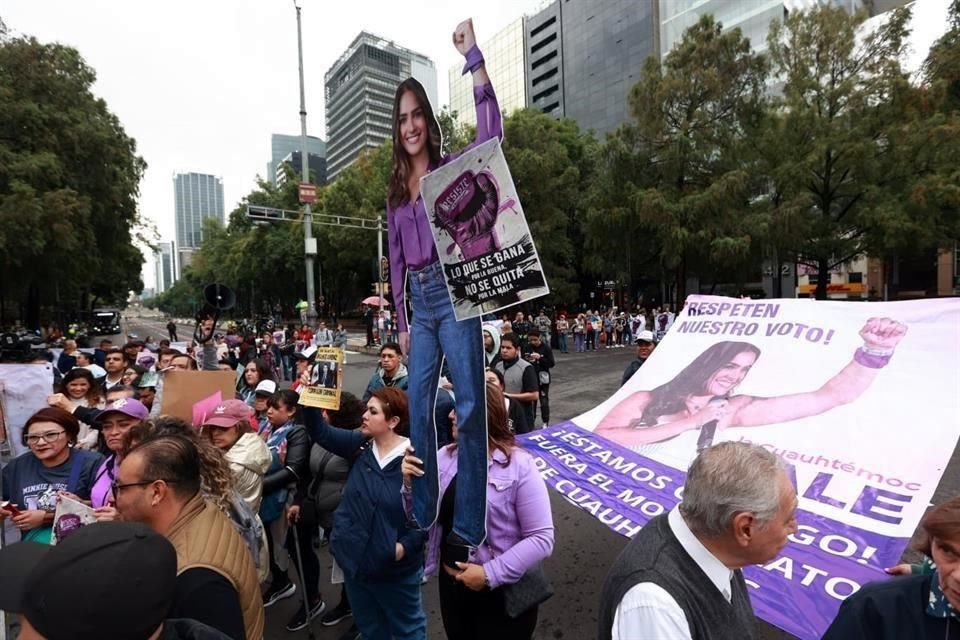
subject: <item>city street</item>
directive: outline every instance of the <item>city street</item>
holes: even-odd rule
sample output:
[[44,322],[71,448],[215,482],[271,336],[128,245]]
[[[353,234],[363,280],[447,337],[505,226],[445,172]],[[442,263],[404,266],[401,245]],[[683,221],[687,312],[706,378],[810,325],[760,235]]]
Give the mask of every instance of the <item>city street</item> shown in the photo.
[[[556,544],[553,555],[545,567],[556,588],[556,595],[541,607],[536,639],[548,640],[580,640],[596,637],[596,614],[600,590],[607,570],[627,541],[552,491],[551,499],[556,530]],[[557,362],[551,387],[551,410],[557,421],[571,418],[598,404],[616,390],[624,367],[634,356],[633,348],[625,348],[582,354],[555,354]],[[345,368],[344,389],[361,395],[376,365],[376,357],[363,354],[351,354]],[[300,603],[298,599],[290,597],[267,610],[267,639],[274,640],[307,635],[305,630],[292,635],[283,628]],[[424,585],[424,604],[429,620],[429,639],[444,638],[435,579]],[[938,501],[960,493],[960,469],[956,450],[934,500]],[[147,333],[157,334],[166,321],[132,319],[127,330],[145,337]],[[314,631],[318,640],[336,640],[347,627],[347,621],[329,629],[315,622]],[[320,588],[329,607],[335,606],[339,595],[339,587],[327,584]],[[763,623],[762,639],[769,640],[793,637],[775,628]],[[330,571],[329,554],[326,546],[319,551],[324,568],[321,575],[328,576]],[[178,331],[182,337],[193,332],[185,326]]]

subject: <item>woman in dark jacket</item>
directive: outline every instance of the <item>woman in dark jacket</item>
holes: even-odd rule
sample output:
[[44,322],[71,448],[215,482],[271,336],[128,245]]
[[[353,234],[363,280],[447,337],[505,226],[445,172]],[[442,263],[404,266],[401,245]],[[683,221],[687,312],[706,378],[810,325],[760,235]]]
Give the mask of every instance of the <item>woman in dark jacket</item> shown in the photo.
[[955,497],[933,508],[923,519],[914,549],[922,552],[929,560],[925,562],[918,575],[868,583],[844,601],[836,617],[824,636],[823,640],[898,640],[902,638],[918,640],[957,640],[960,636],[960,556],[960,497]]
[[332,554],[344,572],[346,589],[358,628],[364,638],[426,637],[426,621],[421,598],[425,533],[410,526],[404,512],[400,494],[402,483],[401,462],[409,441],[405,436],[408,428],[408,406],[406,393],[392,386],[374,392],[368,401],[361,430],[354,431],[332,428],[316,408],[304,408],[306,428],[315,442],[332,453],[353,461],[342,499],[335,513],[331,544]]
[[[297,536],[287,536],[288,553],[297,554],[295,546],[299,541],[299,552],[303,563],[304,583],[309,602],[309,611],[302,605],[288,623],[286,629],[292,632],[305,628],[314,617],[323,614],[321,622],[324,626],[332,626],[352,614],[345,588],[341,589],[340,603],[331,610],[326,610],[319,591],[320,563],[312,545],[319,526],[329,535],[333,527],[333,516],[342,496],[350,468],[350,462],[314,443],[311,450],[309,464],[310,478],[307,483],[300,482],[292,504],[287,511],[288,524],[297,528]],[[334,427],[351,431],[357,430],[361,427],[365,406],[357,397],[348,392],[342,392],[339,410],[322,410],[324,419]]]
[[268,425],[261,433],[271,453],[272,462],[263,479],[263,496],[259,513],[267,535],[272,580],[270,588],[263,595],[265,608],[294,594],[297,589],[287,574],[288,557],[284,547],[287,531],[285,512],[291,487],[296,494],[301,484],[309,480],[310,439],[299,420],[298,394],[290,390],[283,390],[275,393],[268,401]]

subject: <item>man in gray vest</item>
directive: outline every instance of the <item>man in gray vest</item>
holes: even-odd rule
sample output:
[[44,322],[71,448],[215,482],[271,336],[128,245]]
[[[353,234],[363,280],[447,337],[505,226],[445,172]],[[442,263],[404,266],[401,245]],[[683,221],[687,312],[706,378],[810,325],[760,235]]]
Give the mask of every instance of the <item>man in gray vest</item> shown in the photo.
[[781,458],[761,447],[739,442],[724,442],[704,450],[689,467],[681,504],[670,512],[652,519],[628,544],[610,570],[602,591],[599,613],[599,639],[604,640],[631,640],[639,637],[654,640],[746,640],[759,638],[741,567],[765,563],[775,558],[787,543],[787,536],[796,531],[797,496]]
[[528,426],[532,431],[535,421],[535,407],[540,395],[540,386],[535,369],[529,362],[521,358],[521,341],[516,334],[506,333],[500,339],[500,347],[501,359],[494,367],[504,376],[504,395],[512,401],[518,402],[526,414]]

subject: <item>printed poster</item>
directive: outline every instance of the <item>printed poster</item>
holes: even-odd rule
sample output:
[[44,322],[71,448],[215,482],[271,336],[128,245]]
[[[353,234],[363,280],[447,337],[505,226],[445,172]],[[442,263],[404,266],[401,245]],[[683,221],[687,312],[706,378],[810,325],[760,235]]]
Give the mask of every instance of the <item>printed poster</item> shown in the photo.
[[841,602],[867,582],[888,579],[882,568],[896,565],[933,496],[960,434],[960,298],[881,303],[792,300],[746,300],[693,295],[661,344],[627,384],[603,403],[577,418],[522,437],[550,486],[619,534],[632,538],[651,518],[671,510],[680,500],[686,470],[699,449],[721,441],[751,441],[781,456],[795,468],[799,505],[797,530],[777,559],[744,570],[757,616],[803,639],[820,638],[836,614]]
[[51,545],[55,545],[64,540],[71,534],[88,525],[96,522],[95,509],[64,495],[59,495],[57,502],[53,525],[53,534],[51,538]]
[[30,364],[0,364],[0,387],[3,393],[2,406],[7,441],[13,457],[23,454],[28,450],[22,443],[22,427],[30,416],[38,410],[47,407],[47,397],[53,393],[53,365],[41,363]]
[[319,347],[316,351],[311,369],[311,384],[302,389],[299,403],[306,406],[317,407],[324,409],[337,410],[340,406],[340,396],[342,388],[343,353],[342,349],[333,347]]
[[498,139],[494,138],[472,148],[453,161],[431,172],[421,179],[421,193],[458,321],[475,317],[548,294],[549,290],[538,255]]

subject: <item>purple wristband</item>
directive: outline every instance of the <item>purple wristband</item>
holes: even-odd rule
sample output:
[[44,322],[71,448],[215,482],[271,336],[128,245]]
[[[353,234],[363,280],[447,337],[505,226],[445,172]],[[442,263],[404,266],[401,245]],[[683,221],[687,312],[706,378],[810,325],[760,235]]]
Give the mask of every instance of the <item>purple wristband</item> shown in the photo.
[[862,347],[855,352],[854,360],[859,364],[867,368],[878,369],[884,368],[890,361],[891,355],[875,355],[867,353]]
[[465,75],[469,72],[473,72],[483,65],[485,61],[479,48],[475,43],[468,51],[465,56],[466,62],[461,75]]

